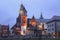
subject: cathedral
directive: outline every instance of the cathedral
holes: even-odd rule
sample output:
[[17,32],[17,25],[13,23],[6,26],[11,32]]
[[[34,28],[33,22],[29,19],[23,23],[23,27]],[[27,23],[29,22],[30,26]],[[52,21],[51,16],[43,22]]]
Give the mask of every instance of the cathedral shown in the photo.
[[[11,28],[12,30],[13,35],[28,36],[37,37],[38,37],[42,35],[42,34],[45,35],[46,33],[45,29],[44,28],[44,24],[47,20],[43,18],[42,14],[41,12],[41,17],[39,19],[35,19],[34,15],[32,18],[28,18],[27,15],[27,11],[24,6],[25,5],[21,4],[19,12],[19,16],[17,17],[16,24]],[[45,22],[45,20],[46,20],[46,21]]]

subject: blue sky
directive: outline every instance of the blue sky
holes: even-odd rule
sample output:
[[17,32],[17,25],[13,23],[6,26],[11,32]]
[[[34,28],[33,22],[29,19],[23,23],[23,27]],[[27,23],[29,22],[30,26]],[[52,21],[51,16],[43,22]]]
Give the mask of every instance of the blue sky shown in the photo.
[[27,14],[30,19],[34,14],[35,18],[37,18],[37,20],[40,16],[40,15],[42,11],[43,16],[45,19],[49,19],[53,16],[55,15],[60,16],[60,0],[0,0],[0,24],[9,24],[11,26],[15,24],[16,20],[17,16],[18,17],[20,5],[22,3],[25,7],[28,13]]

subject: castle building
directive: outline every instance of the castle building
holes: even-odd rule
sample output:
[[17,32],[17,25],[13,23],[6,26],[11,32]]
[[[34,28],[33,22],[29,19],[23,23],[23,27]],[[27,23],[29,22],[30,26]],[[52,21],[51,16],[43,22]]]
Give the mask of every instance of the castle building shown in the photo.
[[[22,3],[19,10],[19,14],[16,20],[16,22],[13,26],[9,32],[9,25],[0,25],[0,37],[9,37],[7,36],[11,37],[9,36],[18,37],[16,36],[21,37],[26,37],[24,36],[32,38],[30,37],[44,37],[48,35],[48,37],[54,37],[52,38],[59,37],[60,37],[60,16],[54,16],[50,19],[44,19],[43,14],[42,16],[42,11],[40,17],[41,18],[37,19],[35,18],[33,14],[32,18],[28,18],[27,15],[27,11]],[[11,34],[10,35],[10,33],[11,33]]]
[[[16,24],[12,27],[13,32],[15,32],[15,34],[19,34],[19,35],[26,35],[28,29],[29,30],[29,28],[32,28],[32,25],[33,27],[36,27],[37,22],[36,22],[35,17],[33,16],[32,19],[27,18],[27,12],[25,8],[22,3],[20,8],[19,15],[17,19]],[[30,21],[28,22],[28,21]],[[31,26],[31,27],[30,27]]]
[[[33,37],[41,35],[40,36],[43,34],[45,34],[44,33],[45,32],[46,33],[45,30],[46,31],[44,28],[44,24],[45,26],[44,22],[45,24],[48,20],[49,19],[44,19],[42,14],[41,12],[41,17],[39,19],[35,19],[34,14],[32,18],[27,18],[27,12],[24,6],[23,5],[22,3],[21,5],[19,13],[19,16],[17,17],[16,24],[11,28],[13,32],[14,35],[20,35],[21,36],[26,35],[27,37],[27,35],[31,36],[35,36]],[[42,31],[44,31],[44,32],[43,32],[42,34]]]

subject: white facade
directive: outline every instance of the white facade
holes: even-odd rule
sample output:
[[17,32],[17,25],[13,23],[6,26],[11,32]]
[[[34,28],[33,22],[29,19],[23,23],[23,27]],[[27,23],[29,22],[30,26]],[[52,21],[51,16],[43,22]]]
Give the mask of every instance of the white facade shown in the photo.
[[46,32],[46,36],[48,32],[47,31],[47,27],[48,27],[46,23],[44,23],[44,28]]
[[44,29],[48,29],[46,28],[48,27],[46,23],[44,23]]
[[55,32],[55,22],[51,22],[47,24],[48,28],[47,26],[47,34],[53,34],[51,33]]
[[57,21],[56,23],[56,27],[57,29],[56,28],[57,32],[60,32],[60,21]]
[[21,35],[26,35],[26,26],[21,26]]

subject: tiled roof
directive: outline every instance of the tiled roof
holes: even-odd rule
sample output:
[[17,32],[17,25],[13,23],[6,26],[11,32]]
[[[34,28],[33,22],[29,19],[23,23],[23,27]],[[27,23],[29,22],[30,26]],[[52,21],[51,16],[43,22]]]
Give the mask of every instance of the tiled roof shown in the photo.
[[[46,22],[50,20],[51,19],[36,19],[37,22]],[[29,18],[28,20],[30,21],[32,19]]]
[[51,19],[36,19],[37,22],[44,22],[42,23],[49,21]]
[[49,23],[53,21],[60,21],[60,16],[54,16],[46,23]]
[[60,20],[60,16],[54,16],[50,19],[53,20]]

